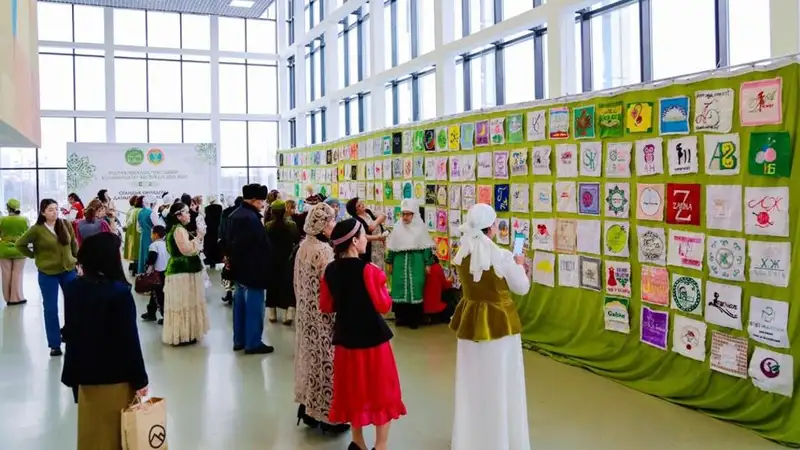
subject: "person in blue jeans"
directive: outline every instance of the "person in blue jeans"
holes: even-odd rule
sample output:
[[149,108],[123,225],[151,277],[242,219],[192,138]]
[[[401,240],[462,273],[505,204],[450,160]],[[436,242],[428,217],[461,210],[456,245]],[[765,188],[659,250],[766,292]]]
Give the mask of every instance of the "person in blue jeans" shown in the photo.
[[243,204],[231,213],[225,233],[226,250],[232,279],[235,283],[235,290],[233,302],[233,329],[234,351],[244,350],[246,354],[268,354],[274,351],[273,347],[263,343],[262,338],[264,324],[266,291],[271,267],[270,258],[272,247],[263,224],[262,212],[267,198],[268,187],[257,184],[251,184],[243,187]]
[[16,248],[23,255],[34,260],[39,273],[38,280],[43,301],[45,327],[50,356],[62,356],[58,300],[59,286],[62,289],[77,277],[76,266],[77,244],[72,226],[66,221],[58,218],[58,203],[52,199],[43,199],[40,204],[39,214],[35,225],[28,229],[26,233],[16,241]]

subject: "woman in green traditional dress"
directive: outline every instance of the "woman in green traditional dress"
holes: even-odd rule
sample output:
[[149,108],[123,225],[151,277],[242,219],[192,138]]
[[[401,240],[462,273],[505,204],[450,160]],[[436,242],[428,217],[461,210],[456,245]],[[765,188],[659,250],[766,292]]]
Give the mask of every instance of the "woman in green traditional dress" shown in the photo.
[[125,236],[125,242],[123,256],[125,260],[129,261],[129,270],[133,276],[137,274],[137,262],[139,257],[139,253],[141,234],[138,225],[138,217],[143,205],[143,197],[139,196],[133,196],[130,200],[130,208],[127,214],[126,223],[124,230]]
[[401,203],[402,221],[396,225],[387,239],[386,245],[388,252],[386,258],[387,270],[391,270],[391,293],[397,326],[407,326],[413,329],[418,328],[424,316],[423,305],[423,297],[425,278],[433,262],[433,252],[434,244],[420,215],[419,207],[416,201],[407,198]]
[[164,315],[163,342],[172,345],[190,345],[195,343],[209,331],[209,321],[207,311],[203,273],[204,265],[199,255],[203,247],[204,230],[197,229],[197,237],[192,237],[185,227],[191,220],[188,206],[182,203],[176,203],[170,207],[167,221],[169,228],[166,238],[166,243],[170,258],[167,266],[164,289],[165,296]]

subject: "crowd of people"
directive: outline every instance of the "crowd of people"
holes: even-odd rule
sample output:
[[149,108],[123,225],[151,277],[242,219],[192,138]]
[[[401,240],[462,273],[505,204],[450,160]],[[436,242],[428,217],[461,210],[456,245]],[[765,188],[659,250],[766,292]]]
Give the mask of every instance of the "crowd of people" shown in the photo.
[[[141,320],[162,324],[162,342],[175,347],[196,344],[210,329],[205,290],[210,286],[207,270],[222,265],[223,302],[232,306],[233,351],[250,355],[271,354],[275,349],[263,340],[265,320],[295,327],[295,398],[298,422],[334,435],[350,430],[353,438],[347,450],[387,449],[390,423],[406,414],[398,371],[390,343],[393,333],[386,320],[414,329],[426,323],[449,323],[458,336],[453,450],[529,449],[519,319],[510,293],[525,294],[531,285],[523,267],[524,258],[494,245],[496,213],[488,205],[476,205],[468,213],[459,250],[453,261],[463,285],[463,296],[453,289],[434,253],[434,243],[422,219],[423,212],[416,200],[406,199],[401,204],[402,217],[389,232],[384,215],[374,215],[358,197],[343,205],[350,218],[342,218],[339,200],[312,193],[301,204],[262,185],[249,184],[232,205],[222,205],[213,197],[204,205],[203,197],[138,196],[130,198],[123,224],[107,191],[103,190],[86,207],[75,193],[68,196],[69,206],[61,209],[55,200],[43,199],[35,225],[29,226],[16,200],[7,201],[8,215],[0,219],[0,264],[4,298],[8,305],[23,304],[22,277],[26,257],[35,260],[44,307],[45,329],[51,356],[62,356],[62,340],[67,346],[61,382],[73,389],[78,407],[78,449],[119,449],[120,441],[119,412],[137,396],[147,395],[149,384],[139,340],[132,282],[151,296]],[[375,446],[368,447],[362,430],[370,425],[376,428]],[[64,327],[59,326],[58,289],[64,292]]]

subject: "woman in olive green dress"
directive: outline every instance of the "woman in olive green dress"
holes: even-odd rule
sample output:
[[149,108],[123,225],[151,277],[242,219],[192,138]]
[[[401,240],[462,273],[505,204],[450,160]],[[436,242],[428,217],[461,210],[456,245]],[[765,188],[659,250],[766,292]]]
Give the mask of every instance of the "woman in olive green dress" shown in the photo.
[[0,218],[0,269],[2,273],[2,287],[4,300],[9,305],[20,305],[27,302],[23,294],[23,276],[26,259],[15,247],[16,241],[30,228],[28,219],[20,215],[20,201],[11,198],[7,203],[8,216]]

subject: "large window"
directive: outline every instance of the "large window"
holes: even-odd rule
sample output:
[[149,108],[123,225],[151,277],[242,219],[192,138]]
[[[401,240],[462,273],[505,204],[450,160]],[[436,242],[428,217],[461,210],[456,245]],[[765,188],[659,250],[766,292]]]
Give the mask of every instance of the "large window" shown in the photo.
[[533,100],[535,99],[535,70],[534,39],[532,34],[517,42],[512,43],[504,47],[503,52],[504,74],[505,103],[515,103]]
[[770,49],[770,0],[728,0],[729,20],[730,64],[734,65],[769,58],[771,54]]
[[590,18],[593,85],[593,89],[597,90],[642,82],[641,80],[640,35],[639,10],[638,2]]
[[[717,67],[715,19],[715,9],[714,0],[651,0],[652,8],[652,41],[653,79],[660,79],[712,69]],[[678,30],[691,30],[691,32],[682,32]]]

